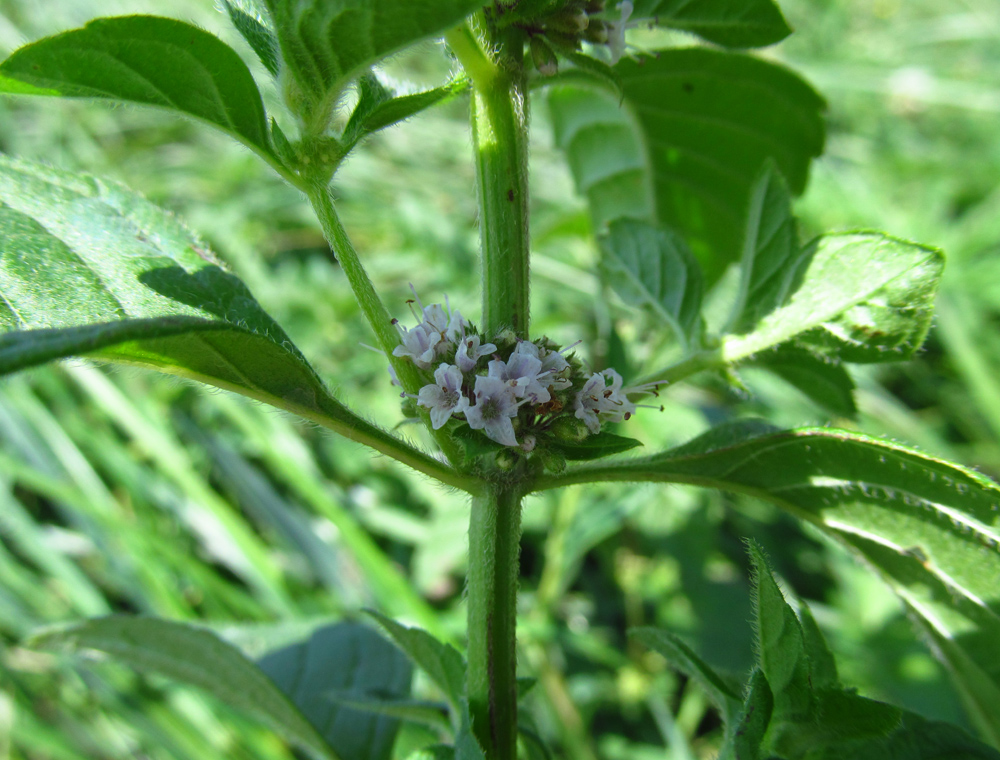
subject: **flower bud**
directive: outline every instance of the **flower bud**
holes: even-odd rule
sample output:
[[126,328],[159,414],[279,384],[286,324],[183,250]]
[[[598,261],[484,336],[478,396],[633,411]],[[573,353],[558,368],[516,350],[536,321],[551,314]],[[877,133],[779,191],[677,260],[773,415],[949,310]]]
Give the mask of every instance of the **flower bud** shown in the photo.
[[593,19],[583,35],[584,39],[589,42],[596,44],[606,44],[609,38],[608,27],[607,23],[598,19]]
[[567,463],[565,456],[558,452],[548,449],[540,449],[535,453],[545,471],[554,474],[559,474],[566,469]]
[[545,76],[552,76],[556,74],[558,70],[558,64],[556,56],[554,52],[551,48],[541,37],[533,36],[530,40],[530,48],[532,59],[539,73]]
[[495,461],[498,468],[504,471],[510,471],[516,465],[518,458],[511,449],[505,449],[497,452]]
[[557,419],[550,428],[551,433],[558,440],[575,443],[581,442],[589,436],[590,432],[583,420],[572,417],[565,416]]

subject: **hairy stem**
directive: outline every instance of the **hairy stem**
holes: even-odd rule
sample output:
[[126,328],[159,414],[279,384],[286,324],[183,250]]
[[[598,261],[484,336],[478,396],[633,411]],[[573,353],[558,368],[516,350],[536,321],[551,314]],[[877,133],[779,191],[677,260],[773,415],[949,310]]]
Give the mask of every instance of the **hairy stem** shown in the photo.
[[481,31],[486,48],[493,52],[493,58],[488,57],[466,27],[447,37],[473,82],[471,117],[476,168],[481,238],[483,305],[482,327],[489,338],[509,327],[519,337],[528,338],[529,302],[529,257],[527,147],[528,100],[523,61],[524,40],[519,29],[497,31],[484,22]]
[[[328,186],[324,183],[318,183],[307,187],[307,194],[321,224],[326,238],[331,246],[364,315],[376,336],[379,348],[383,351],[394,370],[405,392],[415,395],[423,383],[416,366],[406,359],[393,356],[393,349],[399,345],[399,335],[386,308],[377,293],[337,214]],[[438,445],[452,463],[461,462],[463,457],[458,444],[443,431],[431,431]],[[429,418],[425,410],[423,416],[430,430]]]
[[515,485],[507,484],[490,484],[482,494],[473,498],[469,536],[468,607],[468,698],[473,731],[488,760],[515,760],[517,735],[516,633],[516,604],[519,569],[521,494]]

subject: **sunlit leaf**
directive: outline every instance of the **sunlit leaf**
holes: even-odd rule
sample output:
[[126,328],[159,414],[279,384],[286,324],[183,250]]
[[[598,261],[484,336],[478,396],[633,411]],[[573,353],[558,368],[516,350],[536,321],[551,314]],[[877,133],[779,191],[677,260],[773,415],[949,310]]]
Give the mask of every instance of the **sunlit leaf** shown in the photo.
[[153,16],[126,16],[93,20],[84,27],[34,42],[14,52],[0,67],[0,93],[96,98],[151,105],[178,111],[219,127],[263,155],[271,155],[262,100],[252,76],[238,54],[213,35],[185,22]]
[[632,18],[652,18],[660,25],[696,34],[707,40],[723,46],[739,48],[760,47],[776,43],[789,35],[791,31],[780,10],[772,0],[636,0]]

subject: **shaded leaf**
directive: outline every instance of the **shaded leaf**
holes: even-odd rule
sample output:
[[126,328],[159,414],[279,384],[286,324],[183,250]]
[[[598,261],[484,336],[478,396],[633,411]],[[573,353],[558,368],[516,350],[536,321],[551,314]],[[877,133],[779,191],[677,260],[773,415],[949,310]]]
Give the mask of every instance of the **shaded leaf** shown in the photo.
[[30,647],[49,649],[96,650],[111,655],[118,661],[143,671],[155,672],[200,688],[230,706],[248,712],[291,741],[321,757],[336,759],[337,755],[296,707],[265,673],[236,649],[207,630],[171,621],[140,617],[113,616],[91,620],[41,632],[27,642]]
[[944,264],[943,254],[937,250],[877,233],[852,233],[823,236],[809,245],[801,262],[803,269],[800,284],[786,304],[768,315],[747,335],[725,337],[722,352],[728,361],[737,361],[765,349],[794,339],[816,351],[833,355],[845,362],[883,362],[908,358],[920,347],[930,326],[934,298]]
[[615,454],[621,453],[643,445],[640,441],[606,432],[602,432],[596,435],[592,435],[580,442],[552,441],[546,445],[562,454],[566,459],[579,461],[596,459]]
[[768,160],[753,186],[747,211],[742,253],[740,286],[729,330],[742,333],[752,329],[762,318],[784,303],[797,285],[796,277],[801,275],[801,269],[795,264],[802,254],[797,238],[796,221],[791,210],[791,195],[785,182],[772,161]]
[[329,696],[334,693],[364,699],[374,694],[383,699],[404,698],[410,694],[412,671],[409,662],[393,647],[369,627],[356,623],[342,622],[315,630],[308,639],[269,653],[258,661],[258,665],[297,706],[341,757],[362,760],[389,760],[399,725],[399,718],[376,715],[341,705]]
[[812,695],[810,665],[805,653],[804,638],[801,626],[794,612],[785,599],[760,548],[753,541],[748,541],[747,546],[753,571],[753,599],[756,622],[758,662],[773,695],[775,717],[779,719],[809,719],[815,708]]
[[771,350],[754,355],[743,364],[763,368],[778,376],[796,388],[828,412],[838,416],[854,418],[857,412],[854,396],[855,385],[848,371],[835,357],[823,356],[789,342]]
[[706,663],[686,644],[676,636],[665,630],[647,627],[629,630],[629,635],[640,641],[646,646],[662,655],[674,667],[699,684],[712,703],[722,714],[727,723],[737,718],[741,701],[722,677]]
[[639,61],[623,60],[614,67],[625,95],[624,100],[592,83],[560,83],[552,87],[548,98],[557,145],[566,152],[578,190],[587,197],[596,229],[621,216],[667,225],[680,233],[704,267],[708,281],[713,283],[740,254],[743,226],[753,184],[767,159],[774,161],[795,195],[804,189],[811,159],[823,151],[825,102],[808,84],[783,67],[743,54],[700,48],[663,50]]
[[[736,760],[757,760],[761,755],[761,747],[770,724],[773,708],[773,697],[765,675],[759,668],[755,668],[751,675],[748,690],[738,724],[730,731],[727,725],[727,748],[731,747]],[[719,756],[726,757],[726,748]]]
[[374,618],[399,648],[416,665],[427,674],[446,696],[456,713],[461,713],[461,706],[465,693],[465,664],[459,652],[448,644],[440,642],[422,629],[406,627],[376,612],[369,610],[367,614]]
[[153,16],[127,16],[93,20],[83,27],[23,46],[0,65],[0,93],[96,98],[158,106],[178,111],[221,128],[262,155],[271,156],[263,104],[255,82],[238,54],[213,35],[184,22]]
[[790,34],[791,30],[777,5],[771,0],[636,0],[632,18],[654,18],[657,24],[678,30],[691,32],[707,40],[726,47],[743,48],[761,47],[776,43]]
[[352,695],[333,691],[326,696],[340,706],[351,708],[360,712],[371,713],[427,726],[436,730],[447,732],[451,730],[446,705],[420,700],[388,699],[378,696]]
[[602,240],[602,269],[606,279],[623,301],[633,307],[649,307],[657,318],[669,325],[683,346],[696,341],[701,326],[700,313],[702,294],[701,270],[681,239],[667,231],[636,220],[618,220],[611,224],[608,233]]

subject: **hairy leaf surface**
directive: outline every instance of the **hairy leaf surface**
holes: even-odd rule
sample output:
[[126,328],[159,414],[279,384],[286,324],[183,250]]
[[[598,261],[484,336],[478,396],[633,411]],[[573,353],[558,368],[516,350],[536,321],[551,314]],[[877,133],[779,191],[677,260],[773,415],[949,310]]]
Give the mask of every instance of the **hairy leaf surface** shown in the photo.
[[759,322],[753,332],[743,336],[729,336],[724,340],[723,353],[728,361],[738,361],[757,352],[793,340],[847,362],[885,362],[909,357],[921,346],[931,321],[934,298],[944,264],[944,257],[940,251],[877,233],[852,233],[823,236],[808,246],[799,260],[798,283],[789,301]]
[[466,16],[482,7],[480,0],[263,0],[271,12],[284,61],[314,106],[330,105],[351,79],[384,57],[426,37],[441,33],[461,22]]
[[14,52],[0,67],[0,93],[96,98],[158,106],[178,111],[221,128],[262,155],[271,157],[262,98],[249,71],[237,53],[213,35],[185,22],[153,16],[126,16],[93,20],[84,27],[34,42]]
[[[933,638],[986,735],[994,742],[1000,735],[1000,723],[995,708],[1000,691],[1000,486],[978,473],[890,442],[850,432],[816,427],[775,433],[753,421],[720,427],[677,449],[653,456],[622,461],[600,468],[601,479],[678,482],[741,492],[769,500],[817,526],[869,562],[901,596]],[[590,480],[586,467],[568,471],[563,481]]]
[[121,186],[77,173],[70,173],[0,156],[0,375],[69,356],[85,356],[101,360],[139,365],[231,390],[308,417],[344,435],[376,446],[387,434],[358,417],[330,395],[317,375],[273,319],[260,307],[242,282],[222,268],[201,242],[169,214]]
[[683,346],[696,341],[701,327],[700,312],[703,288],[700,268],[683,241],[671,232],[634,220],[617,220],[610,225],[609,232],[602,240],[602,269],[608,282],[627,305],[650,308],[655,316],[671,327]]
[[789,35],[791,31],[780,10],[771,0],[636,0],[632,18],[654,18],[660,25],[696,34],[705,39],[726,47],[745,48],[760,47],[776,43]]

